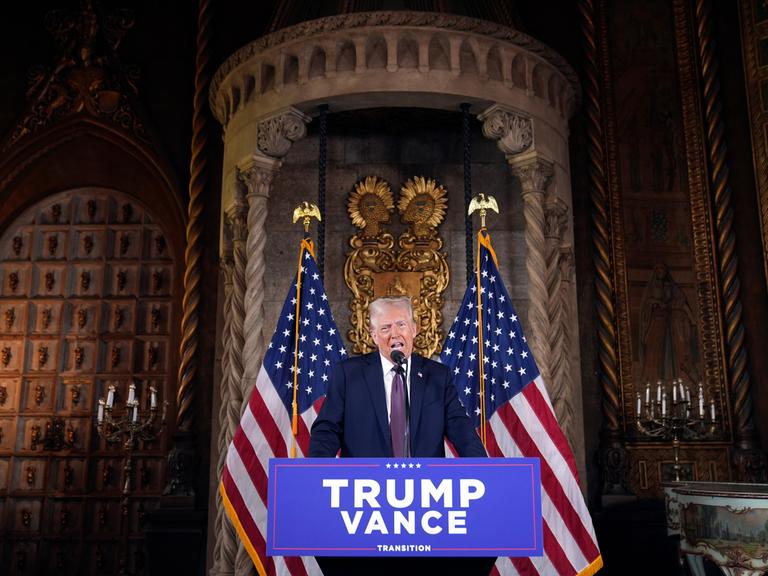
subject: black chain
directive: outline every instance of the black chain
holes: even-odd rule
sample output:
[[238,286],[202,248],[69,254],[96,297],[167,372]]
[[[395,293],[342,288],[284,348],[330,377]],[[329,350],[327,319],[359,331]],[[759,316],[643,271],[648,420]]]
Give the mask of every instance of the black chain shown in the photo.
[[469,207],[472,197],[471,172],[471,140],[469,103],[462,103],[460,106],[462,112],[463,154],[464,196],[465,203],[464,207],[465,223],[466,245],[466,261],[467,281],[468,285],[472,282],[474,274],[473,269],[473,229],[472,218],[468,213]]
[[326,178],[327,156],[327,121],[328,105],[324,104],[319,107],[320,111],[319,122],[319,148],[318,171],[318,207],[320,212],[321,218],[318,224],[317,259],[318,268],[321,280],[324,280],[325,225],[326,217],[325,202],[326,204]]

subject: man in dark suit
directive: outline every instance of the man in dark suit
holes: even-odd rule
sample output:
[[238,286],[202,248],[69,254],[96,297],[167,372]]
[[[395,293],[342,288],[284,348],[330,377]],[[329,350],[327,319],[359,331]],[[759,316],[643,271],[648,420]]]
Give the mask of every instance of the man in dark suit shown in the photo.
[[[445,457],[444,438],[448,438],[461,457],[486,457],[486,452],[465,410],[461,405],[448,367],[413,353],[413,340],[417,333],[410,298],[378,298],[369,305],[370,329],[377,351],[343,361],[335,366],[324,404],[312,427],[309,457],[335,457],[340,450],[341,457]],[[326,576],[346,576],[356,574],[456,574],[478,575],[489,574],[495,558],[348,558],[318,557],[317,561]],[[394,423],[399,417],[398,401],[405,403],[405,441],[398,442]],[[401,384],[404,398],[395,392]]]
[[[385,297],[373,301],[369,307],[371,335],[378,350],[362,356],[350,358],[336,365],[323,406],[312,427],[309,457],[334,457],[340,449],[342,457],[389,457],[393,456],[444,457],[444,438],[448,438],[462,457],[485,457],[486,452],[465,410],[461,405],[448,368],[441,364],[412,353],[417,327],[414,321],[410,299],[406,297],[393,298]],[[404,454],[394,454],[390,428],[390,416],[392,412],[392,389],[398,367],[392,359],[393,352],[402,354],[405,366],[408,420],[406,424],[409,443]]]

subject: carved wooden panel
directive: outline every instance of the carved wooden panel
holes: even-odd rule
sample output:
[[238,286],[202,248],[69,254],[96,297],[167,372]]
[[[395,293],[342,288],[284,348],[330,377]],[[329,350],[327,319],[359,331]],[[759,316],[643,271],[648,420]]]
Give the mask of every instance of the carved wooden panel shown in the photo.
[[170,330],[173,320],[173,264],[163,231],[145,208],[129,197],[112,191],[82,190],[54,195],[21,215],[0,237],[0,565],[2,574],[60,573],[114,573],[118,568],[121,538],[127,534],[129,567],[145,565],[140,519],[155,507],[166,481],[162,441],[138,445],[131,473],[132,496],[123,516],[122,491],[125,482],[122,444],[108,445],[98,435],[94,426],[96,401],[114,384],[117,404],[124,403],[130,382],[138,382],[140,394],[146,394],[150,385],[156,387],[162,400],[170,396]]

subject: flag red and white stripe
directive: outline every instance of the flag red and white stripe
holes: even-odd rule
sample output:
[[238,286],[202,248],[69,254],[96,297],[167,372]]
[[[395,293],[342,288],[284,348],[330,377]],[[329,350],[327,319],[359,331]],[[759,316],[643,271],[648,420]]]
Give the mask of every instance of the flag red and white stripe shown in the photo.
[[[286,575],[297,576],[322,574],[313,557],[283,557],[266,555],[268,476],[269,458],[302,457],[308,453],[311,426],[322,404],[333,365],[346,354],[332,316],[313,256],[311,243],[305,239],[302,244],[297,277],[287,296],[276,328],[255,383],[229,448],[219,488],[226,511],[261,576]],[[297,406],[294,435],[293,407],[295,402]]]
[[603,566],[591,518],[579,485],[575,460],[567,440],[559,426],[546,389],[527,343],[510,298],[498,272],[498,263],[487,233],[483,228],[478,235],[478,263],[476,281],[470,284],[443,348],[440,360],[454,371],[454,383],[465,408],[474,421],[491,457],[539,457],[541,466],[544,555],[540,557],[499,558],[494,568],[497,573],[505,575],[590,576]]

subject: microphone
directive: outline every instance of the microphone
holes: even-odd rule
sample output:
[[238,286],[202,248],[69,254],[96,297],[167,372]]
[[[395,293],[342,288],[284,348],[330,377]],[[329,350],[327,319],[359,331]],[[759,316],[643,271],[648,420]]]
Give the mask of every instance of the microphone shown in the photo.
[[402,370],[403,366],[406,362],[406,359],[404,353],[397,349],[391,351],[390,358],[395,365],[398,372]]

